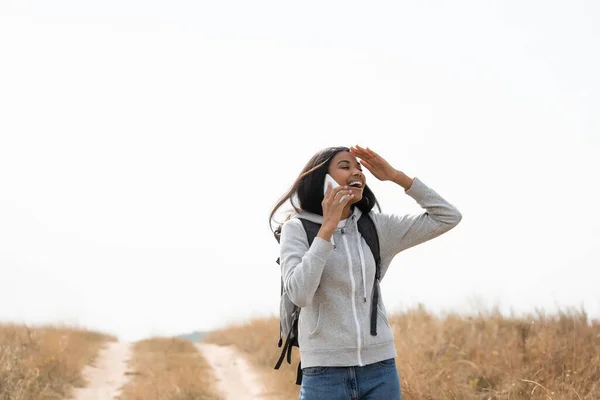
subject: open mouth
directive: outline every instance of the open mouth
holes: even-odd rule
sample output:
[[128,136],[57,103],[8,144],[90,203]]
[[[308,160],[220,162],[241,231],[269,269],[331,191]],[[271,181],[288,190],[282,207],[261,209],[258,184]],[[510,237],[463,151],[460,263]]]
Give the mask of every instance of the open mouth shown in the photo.
[[351,188],[354,189],[362,189],[363,187],[363,183],[360,181],[352,181],[347,185]]

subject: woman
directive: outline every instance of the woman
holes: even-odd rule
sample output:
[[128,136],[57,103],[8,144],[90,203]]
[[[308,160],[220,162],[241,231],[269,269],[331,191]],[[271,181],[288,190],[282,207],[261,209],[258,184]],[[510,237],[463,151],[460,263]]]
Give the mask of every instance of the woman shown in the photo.
[[[461,213],[418,178],[413,179],[393,167],[377,153],[367,147],[354,146],[326,148],[313,156],[288,192],[272,210],[269,220],[287,200],[291,200],[298,218],[290,218],[283,224],[280,239],[280,256],[284,288],[292,301],[301,308],[298,330],[298,337],[303,375],[300,400],[401,399],[400,383],[395,361],[396,353],[393,333],[390,327],[381,294],[377,303],[377,335],[369,331],[371,306],[370,302],[375,276],[375,262],[370,249],[358,232],[357,221],[363,213],[368,213],[375,225],[379,237],[381,278],[384,276],[394,256],[404,250],[434,238],[451,229],[461,221]],[[426,211],[419,214],[390,215],[372,210],[379,203],[367,185],[362,166],[369,170],[378,180],[395,182]],[[320,224],[320,228],[310,248],[299,217]],[[326,174],[330,175],[340,186],[335,188],[329,183],[323,195]]]

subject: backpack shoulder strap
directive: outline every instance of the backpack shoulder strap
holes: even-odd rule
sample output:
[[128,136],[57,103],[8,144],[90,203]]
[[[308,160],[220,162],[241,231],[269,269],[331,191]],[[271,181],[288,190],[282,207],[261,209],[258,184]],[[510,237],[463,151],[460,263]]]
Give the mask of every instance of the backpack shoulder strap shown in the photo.
[[370,331],[371,335],[376,336],[377,334],[377,308],[379,300],[379,284],[381,277],[381,267],[380,246],[378,234],[374,223],[368,213],[363,213],[358,221],[358,230],[369,247],[374,257],[376,268],[375,279],[372,293],[371,312],[371,321]]
[[379,269],[380,265],[380,246],[378,234],[375,225],[373,221],[367,213],[363,213],[358,221],[358,229],[364,239],[371,250],[376,262],[377,272],[376,278],[379,280],[380,278],[380,273]]
[[317,235],[322,225],[302,218],[299,218],[301,221],[307,236],[309,248],[314,240],[314,239]]

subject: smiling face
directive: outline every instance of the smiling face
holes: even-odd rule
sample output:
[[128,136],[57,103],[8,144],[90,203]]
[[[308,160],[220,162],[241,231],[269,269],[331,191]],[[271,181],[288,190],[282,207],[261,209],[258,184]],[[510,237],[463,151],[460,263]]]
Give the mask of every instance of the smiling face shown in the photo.
[[340,186],[350,186],[354,194],[354,198],[349,202],[352,203],[359,202],[363,196],[363,191],[366,184],[366,179],[362,171],[362,166],[352,154],[346,151],[339,152],[332,158],[328,168],[328,172],[336,181]]

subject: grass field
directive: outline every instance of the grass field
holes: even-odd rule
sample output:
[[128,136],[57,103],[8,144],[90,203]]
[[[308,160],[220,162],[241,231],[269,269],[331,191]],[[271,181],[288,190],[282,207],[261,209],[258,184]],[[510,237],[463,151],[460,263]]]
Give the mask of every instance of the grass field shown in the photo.
[[73,388],[86,385],[80,373],[84,366],[92,362],[97,355],[98,351],[105,342],[117,340],[112,336],[86,330],[51,326],[31,327],[23,325],[5,324],[0,324],[0,400],[56,400],[70,397]]
[[131,367],[133,371],[130,382],[124,389],[122,397],[123,400],[158,400],[162,399],[175,400],[221,400],[217,394],[214,385],[215,381],[211,370],[194,345],[189,341],[177,338],[153,338],[135,343]]

